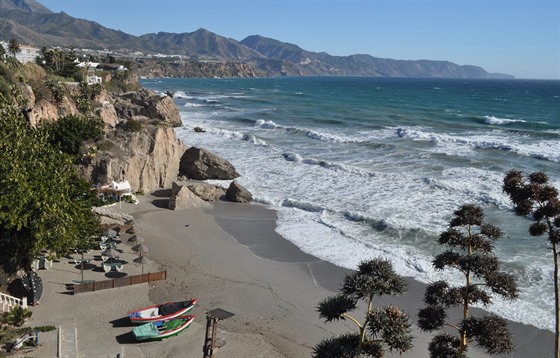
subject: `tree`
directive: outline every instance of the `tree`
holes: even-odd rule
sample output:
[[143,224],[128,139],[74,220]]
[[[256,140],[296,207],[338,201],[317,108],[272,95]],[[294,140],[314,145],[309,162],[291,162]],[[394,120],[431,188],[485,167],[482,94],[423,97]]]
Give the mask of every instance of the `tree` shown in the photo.
[[15,58],[17,54],[21,52],[20,44],[19,43],[16,39],[11,39],[8,44],[8,49],[9,51],[12,55]]
[[16,305],[13,309],[3,314],[4,318],[4,321],[8,324],[16,327],[20,327],[24,324],[26,320],[32,316],[32,312],[28,308],[24,308],[20,305]]
[[511,170],[504,179],[503,184],[503,190],[507,193],[514,204],[516,214],[520,216],[530,216],[534,221],[529,228],[529,232],[531,236],[542,236],[546,234],[553,254],[554,270],[555,315],[556,319],[555,324],[555,357],[560,358],[560,304],[559,267],[560,221],[560,202],[559,191],[549,183],[547,175],[543,172],[535,172],[529,175],[526,181],[521,171]]
[[70,50],[50,49],[44,46],[41,50],[41,54],[36,59],[36,63],[43,67],[51,74],[62,77],[68,78],[72,78],[80,83],[84,78],[83,69],[77,66],[76,63],[77,56],[75,50],[71,49]]
[[20,268],[29,268],[34,257],[43,249],[60,254],[68,253],[81,241],[100,232],[99,219],[91,209],[95,195],[92,191],[90,184],[80,179],[72,162],[72,157],[62,152],[48,142],[48,136],[45,130],[29,126],[21,113],[22,104],[20,95],[13,93],[11,103],[0,95],[0,248],[0,264],[6,272],[13,272]]
[[0,44],[0,62],[4,62],[4,61],[6,54],[6,49],[2,46],[4,45]]
[[[402,352],[409,351],[412,347],[411,323],[408,315],[395,306],[388,306],[381,308],[375,308],[372,301],[376,295],[400,295],[406,291],[406,283],[402,277],[395,273],[390,261],[378,258],[360,263],[356,272],[346,276],[340,294],[325,299],[318,304],[317,310],[322,318],[329,322],[341,319],[348,319],[356,324],[359,333],[349,333],[341,336],[323,340],[315,347],[313,356],[317,358],[342,357],[356,357],[363,356],[382,357],[386,350]],[[348,313],[357,308],[357,304],[361,299],[367,303],[366,320],[362,323]]]
[[[480,318],[472,317],[468,309],[474,304],[480,303],[487,305],[491,303],[490,293],[512,300],[517,297],[517,286],[512,276],[500,271],[499,262],[493,254],[494,242],[504,236],[503,232],[497,227],[484,221],[483,209],[474,205],[462,205],[454,214],[447,229],[439,237],[438,244],[447,246],[449,249],[436,256],[431,264],[438,270],[450,268],[460,271],[466,283],[459,287],[454,287],[442,280],[430,284],[426,289],[424,301],[427,306],[419,311],[418,326],[425,331],[432,331],[442,329],[444,325],[457,331],[458,336],[445,333],[436,335],[429,344],[430,358],[465,357],[469,342],[474,340],[490,354],[501,354],[513,351],[511,334],[504,319],[491,315]],[[462,307],[462,316],[459,323],[451,323],[445,310],[452,307]]]

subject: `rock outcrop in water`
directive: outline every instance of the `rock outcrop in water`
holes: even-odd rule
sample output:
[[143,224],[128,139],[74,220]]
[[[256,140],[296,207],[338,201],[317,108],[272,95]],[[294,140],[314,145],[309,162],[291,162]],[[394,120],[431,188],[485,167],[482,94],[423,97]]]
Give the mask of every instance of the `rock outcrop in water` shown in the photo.
[[224,159],[202,148],[190,147],[184,154],[180,162],[179,175],[183,175],[190,179],[203,180],[213,179],[224,180],[231,180],[240,176],[231,163]]

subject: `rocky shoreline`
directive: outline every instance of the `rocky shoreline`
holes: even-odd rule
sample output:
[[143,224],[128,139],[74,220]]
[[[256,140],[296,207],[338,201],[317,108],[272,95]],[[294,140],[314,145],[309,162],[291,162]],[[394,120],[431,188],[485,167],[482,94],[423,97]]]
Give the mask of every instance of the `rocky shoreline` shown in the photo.
[[[122,93],[110,92],[104,89],[92,100],[92,112],[104,122],[104,132],[103,137],[85,144],[81,151],[82,155],[76,166],[81,178],[99,186],[107,185],[113,182],[128,181],[133,192],[148,193],[164,188],[172,188],[171,209],[202,207],[208,201],[226,200],[240,202],[250,202],[253,196],[244,188],[234,181],[240,175],[230,163],[205,149],[190,147],[178,139],[173,128],[182,126],[182,122],[179,110],[170,96],[162,96],[151,90],[143,88],[137,91]],[[27,115],[30,125],[37,125],[43,121],[54,122],[65,116],[79,114],[76,103],[71,95],[75,89],[75,83],[66,83],[68,94],[59,101],[36,100],[31,86],[21,86],[22,93],[28,104]],[[208,179],[232,180],[229,189],[201,182]]]

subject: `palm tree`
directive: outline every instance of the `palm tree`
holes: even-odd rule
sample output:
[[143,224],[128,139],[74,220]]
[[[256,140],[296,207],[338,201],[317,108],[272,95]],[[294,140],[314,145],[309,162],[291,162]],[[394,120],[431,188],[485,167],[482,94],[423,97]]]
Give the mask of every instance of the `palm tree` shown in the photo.
[[9,52],[11,53],[14,58],[15,58],[17,54],[21,52],[20,44],[16,39],[12,39],[9,41],[8,48]]

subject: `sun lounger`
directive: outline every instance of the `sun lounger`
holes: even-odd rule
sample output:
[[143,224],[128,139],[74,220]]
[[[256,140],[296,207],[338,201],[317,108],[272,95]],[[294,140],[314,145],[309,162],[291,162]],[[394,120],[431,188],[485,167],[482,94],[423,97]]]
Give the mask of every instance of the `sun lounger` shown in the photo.
[[80,265],[82,263],[86,264],[90,262],[92,260],[90,259],[83,259],[85,260],[78,259],[74,259],[74,261],[76,265]]
[[110,248],[115,249],[117,248],[117,243],[113,242],[103,242],[99,244],[101,250],[106,250]]

